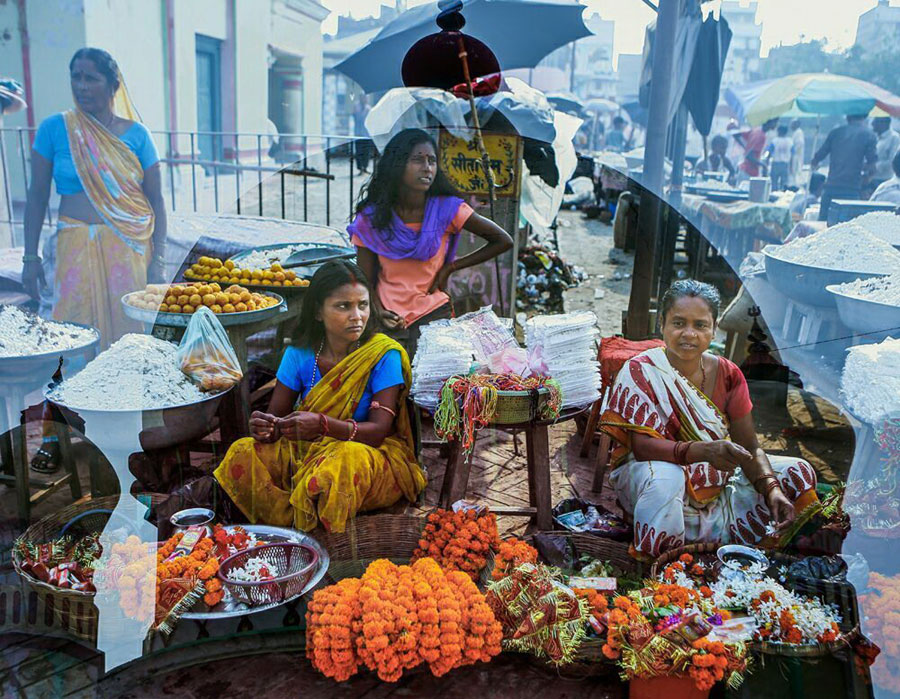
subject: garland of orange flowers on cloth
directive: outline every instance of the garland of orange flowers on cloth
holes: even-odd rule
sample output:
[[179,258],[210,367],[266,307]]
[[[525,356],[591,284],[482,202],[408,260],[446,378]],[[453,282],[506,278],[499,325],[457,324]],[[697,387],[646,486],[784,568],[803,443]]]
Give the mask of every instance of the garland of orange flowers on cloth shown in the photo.
[[536,376],[525,378],[515,374],[472,374],[465,376],[455,375],[447,379],[443,385],[434,418],[436,435],[444,441],[460,440],[464,457],[470,454],[474,446],[476,432],[491,423],[496,415],[499,391],[536,391],[544,387],[549,390],[548,400],[541,410],[541,419],[554,419],[559,416],[562,404],[562,392],[558,382],[548,377]]
[[362,667],[375,671],[382,680],[392,682],[399,680],[405,670],[427,663],[433,675],[440,676],[452,669],[480,661],[487,662],[501,651],[502,628],[468,574],[461,571],[445,571],[433,559],[425,557],[408,566],[398,566],[385,559],[373,561],[360,579],[349,578],[315,592],[307,610],[307,656],[318,671],[338,681],[346,681]]
[[487,564],[489,553],[500,545],[495,515],[486,510],[466,509],[457,511],[438,509],[428,515],[425,528],[411,559],[414,562],[427,556],[437,561],[446,571],[457,570],[467,573],[473,581],[477,581],[480,574]]

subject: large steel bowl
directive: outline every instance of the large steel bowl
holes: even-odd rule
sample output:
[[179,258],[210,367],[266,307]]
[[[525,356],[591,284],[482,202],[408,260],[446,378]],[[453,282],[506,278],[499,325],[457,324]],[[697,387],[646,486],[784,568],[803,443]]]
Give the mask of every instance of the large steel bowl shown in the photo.
[[825,288],[832,296],[836,305],[840,319],[847,327],[859,333],[880,333],[897,330],[900,326],[900,307],[882,303],[870,301],[843,293],[839,290],[838,285],[830,285]]
[[[0,378],[11,377],[22,379],[29,377],[33,378],[36,384],[49,381],[57,366],[60,358],[66,359],[70,357],[86,353],[96,347],[100,339],[100,333],[92,327],[76,323],[65,323],[92,331],[93,337],[90,341],[80,346],[64,350],[60,350],[33,355],[27,355],[0,357]],[[46,373],[46,379],[42,375]]]
[[[48,389],[44,392],[47,399],[62,408],[67,420],[77,429],[81,429],[77,420],[73,420],[73,415],[89,423],[101,426],[108,422],[111,427],[122,423],[119,419],[128,414],[139,414],[142,427],[139,438],[141,448],[146,451],[165,449],[196,440],[209,432],[209,425],[218,408],[219,404],[232,387],[196,402],[181,405],[135,411],[85,409],[77,406],[67,405],[53,399]],[[123,435],[123,442],[127,440],[128,435]]]
[[835,307],[835,297],[826,290],[827,286],[880,276],[885,273],[853,272],[816,267],[783,260],[764,250],[765,269],[769,282],[782,293],[793,300],[819,307]]

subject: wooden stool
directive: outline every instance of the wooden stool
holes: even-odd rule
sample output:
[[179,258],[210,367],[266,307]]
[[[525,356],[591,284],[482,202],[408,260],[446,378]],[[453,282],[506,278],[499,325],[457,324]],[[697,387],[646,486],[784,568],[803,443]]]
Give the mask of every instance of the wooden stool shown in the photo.
[[[489,428],[505,431],[524,431],[526,436],[526,456],[529,491],[529,508],[492,507],[491,511],[497,514],[505,515],[533,517],[539,530],[553,530],[550,473],[549,435],[549,426],[571,419],[584,412],[585,408],[574,408],[564,411],[557,420],[536,420],[531,422],[511,425],[493,425]],[[448,508],[455,502],[465,498],[471,466],[471,458],[461,459],[459,440],[451,441],[439,502],[442,508]]]

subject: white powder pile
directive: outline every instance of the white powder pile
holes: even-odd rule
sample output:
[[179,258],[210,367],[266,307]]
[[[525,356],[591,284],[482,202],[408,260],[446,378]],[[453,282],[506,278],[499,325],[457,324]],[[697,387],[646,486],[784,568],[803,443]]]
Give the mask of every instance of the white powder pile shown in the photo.
[[900,246],[900,217],[892,212],[888,211],[878,211],[868,213],[852,219],[851,223],[855,224],[864,228],[877,237],[887,242],[893,246]]
[[243,269],[247,268],[253,270],[257,269],[266,270],[275,262],[283,262],[296,252],[308,249],[309,245],[288,245],[286,246],[263,250],[256,250],[241,259],[236,265]]
[[857,280],[839,285],[838,289],[840,293],[872,302],[896,306],[900,306],[900,270],[891,275]]
[[91,330],[70,324],[47,321],[13,306],[0,306],[0,357],[32,356],[45,353],[63,351],[87,345],[96,338],[96,334]]
[[889,274],[900,268],[900,252],[862,227],[853,222],[848,222],[805,237],[795,239],[779,247],[767,247],[769,254],[781,260],[821,268],[862,273]]
[[51,399],[74,408],[101,410],[147,410],[198,402],[208,397],[180,370],[176,357],[177,345],[148,335],[127,334],[99,355],[80,372],[51,391]]
[[841,389],[850,410],[857,416],[872,425],[892,413],[900,412],[900,339],[889,338],[878,344],[857,345],[849,349],[841,380]]

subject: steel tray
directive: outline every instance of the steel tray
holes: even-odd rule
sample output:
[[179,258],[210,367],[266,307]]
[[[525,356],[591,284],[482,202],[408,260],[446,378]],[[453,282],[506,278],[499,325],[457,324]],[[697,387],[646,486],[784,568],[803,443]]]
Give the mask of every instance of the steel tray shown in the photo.
[[[121,301],[126,315],[131,318],[150,325],[170,327],[186,327],[194,314],[169,313],[152,311],[131,306],[127,301],[132,295],[139,292],[132,292],[122,297]],[[242,312],[224,313],[217,314],[216,316],[224,327],[243,325],[263,321],[287,311],[287,306],[282,296],[267,290],[264,295],[274,297],[279,303],[268,308]]]

